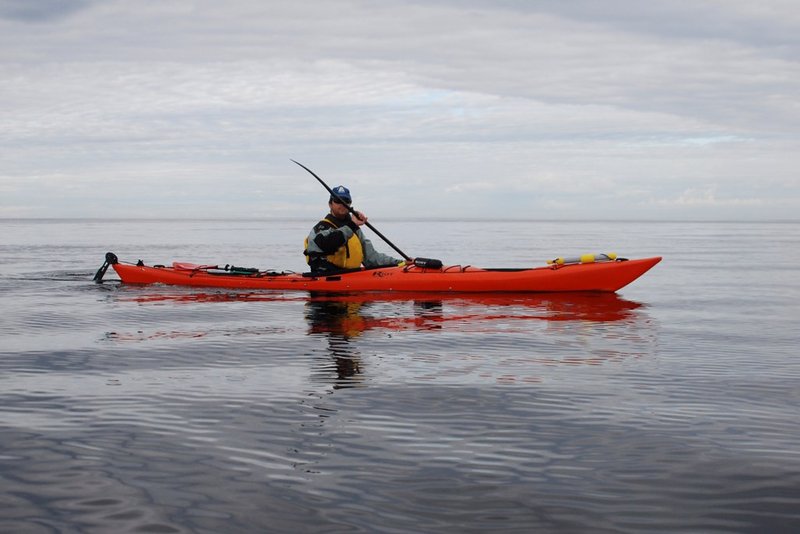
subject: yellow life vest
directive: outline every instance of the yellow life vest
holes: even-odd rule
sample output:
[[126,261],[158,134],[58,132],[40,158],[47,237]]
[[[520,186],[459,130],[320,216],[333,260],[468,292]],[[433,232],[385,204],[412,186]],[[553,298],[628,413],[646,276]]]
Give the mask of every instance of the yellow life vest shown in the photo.
[[[325,256],[325,259],[334,265],[342,269],[353,269],[361,267],[364,259],[364,254],[362,244],[355,232],[343,245],[332,254]],[[335,222],[326,217],[321,222],[326,224],[334,228],[340,228]],[[308,237],[306,237],[304,242],[305,250],[308,250]],[[309,264],[311,259],[307,254],[306,259]]]

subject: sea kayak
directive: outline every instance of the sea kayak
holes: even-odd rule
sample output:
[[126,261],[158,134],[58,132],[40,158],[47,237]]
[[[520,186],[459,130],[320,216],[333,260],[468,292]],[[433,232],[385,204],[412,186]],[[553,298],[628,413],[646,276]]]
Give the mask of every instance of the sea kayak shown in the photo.
[[[631,283],[661,261],[661,257],[627,260],[621,259],[583,263],[559,263],[533,268],[492,269],[458,265],[427,268],[412,265],[358,270],[330,275],[316,275],[305,273],[264,271],[176,262],[169,266],[160,265],[148,266],[140,262],[133,264],[119,262],[113,253],[108,253],[104,266],[111,265],[124,284],[161,284],[181,286],[251,289],[298,290],[331,293],[378,292],[444,292],[461,293],[518,292],[570,292],[587,291],[614,292]],[[99,271],[97,279],[102,277]]]

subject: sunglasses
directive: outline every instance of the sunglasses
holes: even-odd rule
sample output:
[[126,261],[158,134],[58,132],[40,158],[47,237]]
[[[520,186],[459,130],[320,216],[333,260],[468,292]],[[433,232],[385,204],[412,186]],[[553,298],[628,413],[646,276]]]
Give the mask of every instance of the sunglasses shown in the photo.
[[332,201],[332,202],[336,204],[349,206],[352,204],[350,203],[341,201],[341,200],[337,198],[333,198]]

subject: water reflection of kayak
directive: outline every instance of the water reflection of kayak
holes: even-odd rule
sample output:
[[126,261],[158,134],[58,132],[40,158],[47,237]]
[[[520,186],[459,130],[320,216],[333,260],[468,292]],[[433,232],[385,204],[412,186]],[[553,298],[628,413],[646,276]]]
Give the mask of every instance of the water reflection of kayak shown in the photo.
[[[642,304],[624,299],[613,293],[591,294],[550,294],[546,296],[525,294],[451,296],[432,299],[429,294],[412,296],[393,295],[378,299],[361,295],[339,296],[311,296],[306,303],[306,314],[310,327],[310,333],[330,333],[354,337],[367,330],[375,329],[398,330],[427,330],[442,329],[449,325],[489,322],[505,323],[528,320],[611,322],[631,318]],[[411,303],[410,313],[403,313],[397,306],[387,307],[381,303],[402,303],[404,300]]]
[[[169,302],[185,303],[204,302],[273,302],[290,301],[306,303],[307,318],[312,325],[312,331],[351,331],[375,328],[429,328],[449,322],[517,320],[528,319],[551,321],[565,321],[576,320],[598,322],[609,322],[627,319],[643,304],[619,297],[616,293],[554,293],[540,294],[532,293],[474,294],[442,294],[420,293],[345,294],[341,295],[312,293],[305,295],[291,292],[247,291],[196,292],[188,289],[177,292],[168,288],[159,288],[154,292],[118,297],[143,304]],[[411,316],[400,315],[405,303],[410,304]],[[389,303],[396,303],[402,306],[381,306]],[[386,312],[387,317],[381,317],[381,312]]]
[[[528,340],[530,332],[542,332],[538,325],[550,332],[566,333],[571,341],[587,336],[595,340],[613,339],[607,348],[601,341],[596,350],[581,346],[580,350],[568,359],[556,358],[533,351],[532,361],[542,363],[594,363],[637,352],[639,348],[622,350],[619,345],[648,343],[648,316],[642,312],[643,304],[622,298],[615,293],[511,294],[491,294],[433,295],[429,293],[401,293],[338,295],[272,291],[200,291],[196,289],[155,286],[147,289],[123,287],[115,293],[118,300],[148,305],[175,305],[208,304],[213,309],[217,303],[286,303],[290,311],[302,306],[309,336],[317,336],[326,340],[329,354],[333,359],[324,359],[319,372],[335,371],[336,376],[351,385],[361,376],[362,364],[359,348],[361,337],[370,332],[391,336],[395,332],[426,332],[500,334],[506,340]],[[201,337],[208,335],[263,335],[274,331],[266,328],[248,326],[232,330],[228,327],[183,331],[174,330],[152,333],[109,333],[106,338],[116,341],[137,341],[166,338]],[[605,328],[614,322],[622,328]]]

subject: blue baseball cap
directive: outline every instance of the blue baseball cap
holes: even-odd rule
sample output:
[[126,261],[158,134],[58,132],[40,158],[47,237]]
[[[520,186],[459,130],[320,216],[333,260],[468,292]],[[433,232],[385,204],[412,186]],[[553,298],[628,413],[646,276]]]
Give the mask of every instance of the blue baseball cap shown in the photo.
[[334,195],[331,196],[331,201],[335,201],[337,197],[348,204],[352,204],[352,198],[349,190],[346,186],[339,185],[332,189]]

